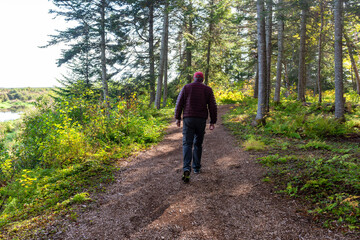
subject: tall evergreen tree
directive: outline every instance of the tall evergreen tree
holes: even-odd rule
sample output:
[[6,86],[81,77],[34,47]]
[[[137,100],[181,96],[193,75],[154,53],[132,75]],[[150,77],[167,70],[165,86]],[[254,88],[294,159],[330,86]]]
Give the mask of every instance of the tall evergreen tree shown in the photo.
[[320,3],[320,19],[321,19],[319,32],[318,49],[318,53],[317,80],[317,84],[319,97],[318,100],[320,104],[322,101],[322,86],[321,77],[322,63],[323,55],[322,50],[323,46],[323,37],[324,19],[324,4],[321,0]]
[[161,100],[162,90],[164,74],[165,74],[165,70],[167,57],[166,58],[167,52],[167,46],[168,48],[167,42],[169,23],[169,19],[168,21],[169,13],[169,1],[165,0],[164,13],[163,12],[164,17],[163,24],[163,29],[161,45],[159,68],[158,78],[156,95],[155,102],[155,107],[160,110]]
[[348,33],[344,33],[344,38],[345,38],[348,51],[351,62],[351,65],[354,72],[356,85],[356,90],[357,94],[360,94],[360,77],[356,62],[354,58],[354,51],[352,45],[352,44],[348,35],[346,34]]
[[281,83],[282,73],[283,53],[284,30],[284,21],[283,6],[283,2],[284,1],[280,0],[279,1],[277,5],[277,9],[278,29],[278,56],[277,60],[276,79],[276,84],[275,89],[274,100],[275,104],[280,102],[280,95]]
[[209,21],[208,36],[209,34],[207,47],[206,62],[205,79],[204,81],[207,86],[209,82],[210,61],[211,54],[212,36],[214,25],[214,18],[213,20],[214,14],[214,8],[215,0],[210,0],[210,12]]
[[306,61],[305,63],[306,55],[306,37],[307,37],[306,33],[307,15],[308,17],[309,5],[308,0],[302,0],[300,1],[301,13],[301,19],[300,36],[300,40],[299,59],[299,63],[298,84],[298,100],[302,102],[305,102],[306,79]]
[[257,0],[257,21],[258,43],[258,59],[259,79],[258,102],[258,106],[256,118],[257,121],[261,121],[264,120],[266,109],[266,82],[266,51],[265,28],[265,19],[264,4],[264,0]]
[[194,10],[192,0],[189,0],[186,7],[185,18],[185,27],[186,31],[185,42],[186,40],[185,53],[186,57],[185,64],[185,70],[187,81],[189,83],[193,82],[192,81],[192,61],[193,41],[193,34],[194,28],[193,30]]
[[101,79],[104,99],[107,99],[108,93],[107,84],[109,79],[120,71],[117,66],[122,64],[126,61],[124,47],[127,43],[127,30],[125,25],[118,25],[114,29],[114,23],[121,23],[124,16],[119,10],[122,7],[121,2],[113,0],[98,0],[94,1],[82,0],[51,0],[57,8],[49,11],[57,16],[65,17],[66,22],[72,22],[72,27],[59,31],[57,35],[52,35],[51,39],[45,47],[51,46],[60,43],[64,43],[69,47],[63,50],[62,56],[58,61],[59,65],[66,64],[75,65],[83,64],[78,68],[77,73],[83,73],[82,80],[83,78],[89,87],[91,80],[95,81]]
[[335,28],[335,44],[334,48],[335,58],[335,117],[338,119],[342,119],[344,116],[344,103],[343,90],[344,92],[343,85],[343,58],[342,49],[343,27],[343,0],[335,0],[334,16]]
[[269,112],[270,99],[271,87],[271,67],[272,47],[272,28],[273,16],[272,18],[273,12],[273,1],[271,0],[266,0],[267,15],[266,18],[266,92],[265,104],[266,106],[266,112]]

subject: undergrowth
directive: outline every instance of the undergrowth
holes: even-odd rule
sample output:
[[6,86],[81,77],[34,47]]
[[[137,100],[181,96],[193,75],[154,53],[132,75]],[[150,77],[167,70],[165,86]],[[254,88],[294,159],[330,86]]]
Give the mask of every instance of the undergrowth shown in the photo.
[[[320,104],[312,103],[304,105],[290,98],[282,100],[281,104],[271,106],[265,125],[254,127],[251,124],[255,117],[257,106],[257,99],[246,96],[235,100],[231,112],[224,117],[225,124],[243,142],[242,146],[248,151],[258,150],[252,154],[258,155],[258,161],[267,168],[267,173],[262,181],[272,183],[278,192],[300,200],[304,203],[304,211],[326,227],[341,229],[346,232],[360,231],[360,148],[359,144],[360,138],[360,109],[355,102],[347,102],[346,123],[338,122],[334,117],[334,109],[331,101]],[[333,101],[332,93],[324,93],[324,99]],[[248,146],[265,144],[266,148],[253,148]],[[357,99],[359,97],[350,94],[346,100]]]
[[6,138],[13,130],[12,123],[3,124],[0,133],[1,150],[0,157],[0,238],[27,238],[58,216],[69,216],[75,218],[71,210],[71,204],[91,201],[90,193],[101,190],[102,184],[111,182],[119,160],[160,140],[169,120],[171,109],[155,110],[148,107],[134,95],[127,99],[112,99],[108,106],[96,100],[101,98],[89,92],[78,98],[72,98],[55,101],[44,100],[37,105],[37,110],[27,114],[17,134],[11,140],[11,149]]

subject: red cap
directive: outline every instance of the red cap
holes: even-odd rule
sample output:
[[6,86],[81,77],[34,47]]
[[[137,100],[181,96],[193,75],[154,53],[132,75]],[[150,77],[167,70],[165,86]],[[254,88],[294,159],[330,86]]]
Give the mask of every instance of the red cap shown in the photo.
[[202,72],[197,72],[195,73],[193,78],[195,79],[193,80],[203,81],[204,77]]

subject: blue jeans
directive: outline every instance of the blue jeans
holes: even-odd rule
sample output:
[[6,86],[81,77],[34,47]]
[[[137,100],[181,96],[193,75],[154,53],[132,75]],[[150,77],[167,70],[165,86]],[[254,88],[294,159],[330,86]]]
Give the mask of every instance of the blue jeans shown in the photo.
[[200,170],[201,166],[202,145],[203,143],[205,131],[206,123],[206,119],[200,118],[184,118],[183,121],[183,171],[191,171],[191,162],[193,159],[192,166],[195,170]]

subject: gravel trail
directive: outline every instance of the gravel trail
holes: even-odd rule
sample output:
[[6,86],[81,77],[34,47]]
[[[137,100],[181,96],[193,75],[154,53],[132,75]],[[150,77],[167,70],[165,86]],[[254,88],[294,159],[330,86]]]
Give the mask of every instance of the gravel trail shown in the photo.
[[85,211],[81,211],[75,223],[67,222],[67,230],[54,235],[54,239],[107,239],[179,239],[188,240],[209,239],[213,240],[231,239],[262,240],[279,239],[283,240],[292,239],[320,240],[325,239],[355,239],[320,227],[298,211],[299,207],[295,201],[283,198],[273,193],[271,187],[261,181],[264,171],[249,153],[242,150],[234,137],[222,125],[220,116],[228,110],[230,106],[219,106],[219,121],[214,131],[207,130],[204,143],[202,162],[202,173],[197,175],[191,174],[190,184],[185,184],[181,181],[182,169],[182,136],[181,129],[176,127],[175,123],[171,124],[163,141],[156,146],[139,154],[123,164],[122,170],[116,173],[116,180],[108,186],[106,192],[91,197],[96,201],[88,206]]

